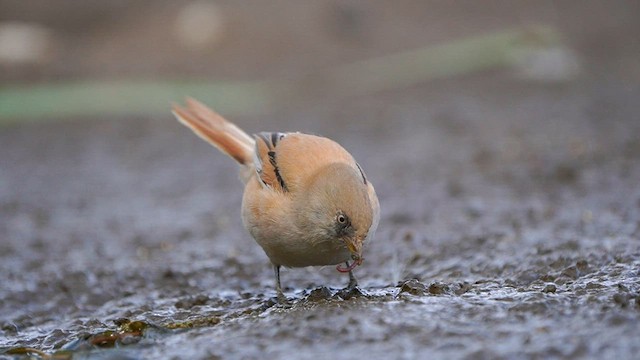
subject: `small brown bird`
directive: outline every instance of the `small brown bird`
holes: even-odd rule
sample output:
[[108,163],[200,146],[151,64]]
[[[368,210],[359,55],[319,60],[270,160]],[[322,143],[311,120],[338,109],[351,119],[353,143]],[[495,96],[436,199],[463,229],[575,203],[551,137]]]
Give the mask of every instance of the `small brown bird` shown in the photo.
[[245,185],[242,206],[242,217],[244,225],[269,258],[275,271],[278,300],[285,300],[280,283],[280,266],[293,267],[336,265],[337,271],[349,273],[350,279],[347,289],[352,290],[358,285],[352,270],[363,262],[363,247],[373,236],[379,222],[379,204],[374,188],[359,165],[345,149],[332,140],[322,137],[299,133],[261,132],[251,137],[239,128],[196,100],[187,99],[185,108],[174,104],[173,113],[179,121],[194,131],[197,135],[237,161],[240,166],[240,176]]

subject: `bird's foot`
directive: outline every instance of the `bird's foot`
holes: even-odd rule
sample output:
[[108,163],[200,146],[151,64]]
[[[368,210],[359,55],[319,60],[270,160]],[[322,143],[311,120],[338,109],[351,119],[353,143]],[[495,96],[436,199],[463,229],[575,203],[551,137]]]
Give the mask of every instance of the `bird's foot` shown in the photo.
[[[352,290],[357,288],[358,283],[357,279],[353,273],[353,271],[349,271],[349,281],[348,285],[346,289]],[[348,261],[346,264],[349,267]]]
[[275,265],[273,266],[275,277],[275,288],[277,296],[277,303],[280,305],[290,305],[289,299],[285,296],[282,290],[280,279],[280,265]]
[[353,290],[358,288],[358,283],[355,277],[351,276],[353,277],[350,277],[350,280],[347,286],[344,290]]
[[[358,286],[358,282],[355,276],[352,271],[349,271],[349,282],[346,288],[342,289],[343,290],[338,291],[337,295],[343,299],[347,300],[353,297],[363,296],[365,295]],[[346,262],[347,266],[350,265]]]
[[277,305],[280,306],[284,307],[288,307],[292,305],[292,302],[286,297],[282,291],[277,291],[276,300]]

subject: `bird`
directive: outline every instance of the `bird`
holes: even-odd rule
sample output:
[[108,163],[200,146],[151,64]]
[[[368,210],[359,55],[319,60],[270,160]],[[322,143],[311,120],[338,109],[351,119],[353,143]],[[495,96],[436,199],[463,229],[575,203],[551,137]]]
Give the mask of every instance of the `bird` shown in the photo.
[[372,241],[380,219],[380,205],[374,187],[360,165],[348,151],[336,142],[325,137],[297,132],[260,132],[251,136],[207,106],[192,98],[186,98],[184,106],[173,104],[172,112],[179,122],[189,128],[197,135],[236,161],[239,166],[240,178],[244,184],[241,211],[243,225],[269,258],[274,270],[276,296],[279,301],[288,301],[282,290],[280,278],[280,267],[290,268],[335,265],[339,272],[349,274],[349,282],[345,290],[354,291],[358,285],[353,269],[363,263],[363,248]]

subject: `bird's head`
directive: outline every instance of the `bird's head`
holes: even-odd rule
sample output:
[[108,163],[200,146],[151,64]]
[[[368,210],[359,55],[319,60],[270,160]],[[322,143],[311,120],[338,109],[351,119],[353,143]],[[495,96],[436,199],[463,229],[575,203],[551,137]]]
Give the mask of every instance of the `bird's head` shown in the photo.
[[361,171],[353,166],[342,163],[335,163],[322,168],[313,176],[304,200],[306,211],[298,213],[301,221],[307,224],[306,228],[329,240],[336,241],[347,249],[351,254],[352,265],[348,269],[338,268],[339,271],[349,271],[363,262],[362,252],[365,241],[371,231],[377,215],[369,195],[367,181]]

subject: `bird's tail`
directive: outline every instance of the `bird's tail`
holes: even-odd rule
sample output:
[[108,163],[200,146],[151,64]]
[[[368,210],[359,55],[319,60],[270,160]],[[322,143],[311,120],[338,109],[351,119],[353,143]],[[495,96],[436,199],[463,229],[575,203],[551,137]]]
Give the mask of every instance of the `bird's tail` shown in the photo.
[[173,105],[173,113],[180,122],[191,129],[194,133],[243,165],[249,165],[253,161],[253,157],[255,142],[250,136],[241,129],[218,114],[210,108],[194,99],[186,98],[186,107],[182,107],[178,105]]

